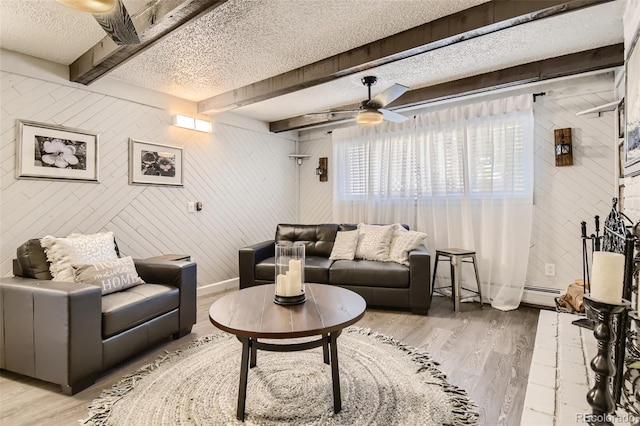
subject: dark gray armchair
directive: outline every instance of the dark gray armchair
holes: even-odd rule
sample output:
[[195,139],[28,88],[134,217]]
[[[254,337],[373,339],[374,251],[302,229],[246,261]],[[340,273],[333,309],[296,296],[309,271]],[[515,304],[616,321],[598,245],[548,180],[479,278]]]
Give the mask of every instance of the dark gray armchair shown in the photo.
[[46,381],[60,384],[64,393],[71,395],[93,384],[100,372],[168,337],[178,338],[190,333],[196,318],[196,283],[197,267],[195,263],[147,259],[135,259],[136,270],[145,283],[119,292],[103,295],[100,287],[90,284],[52,281],[44,251],[38,239],[29,241],[18,248],[13,267],[15,276],[0,279],[0,368]]

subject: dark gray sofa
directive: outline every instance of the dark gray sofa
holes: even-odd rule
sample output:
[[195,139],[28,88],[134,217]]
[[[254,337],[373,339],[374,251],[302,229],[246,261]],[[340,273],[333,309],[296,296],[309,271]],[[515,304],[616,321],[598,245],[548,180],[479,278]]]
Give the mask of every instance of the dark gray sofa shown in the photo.
[[148,259],[134,259],[136,270],[145,283],[119,292],[103,295],[100,286],[81,283],[52,281],[45,253],[37,238],[19,246],[13,265],[14,277],[0,278],[0,368],[6,370],[61,385],[64,393],[71,395],[93,384],[100,372],[168,337],[178,338],[190,333],[196,318],[196,281],[197,267],[195,263]]
[[329,259],[337,232],[357,229],[357,224],[322,224],[316,225],[278,224],[274,240],[266,241],[240,249],[239,254],[239,271],[240,289],[274,282],[275,272],[275,243],[290,242],[304,242],[306,255],[305,264],[305,282],[337,285],[351,290],[361,295],[369,306],[389,307],[409,309],[414,313],[427,315],[430,305],[430,256],[424,245],[409,253],[409,266],[391,262],[382,262],[358,259],[333,261]]

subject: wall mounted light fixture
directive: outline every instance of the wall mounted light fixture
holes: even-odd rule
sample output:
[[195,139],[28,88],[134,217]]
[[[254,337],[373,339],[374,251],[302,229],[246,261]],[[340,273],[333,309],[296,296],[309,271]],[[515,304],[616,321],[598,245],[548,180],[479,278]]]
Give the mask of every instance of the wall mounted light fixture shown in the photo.
[[212,132],[212,122],[192,117],[191,117],[178,114],[173,116],[172,120],[172,124],[175,126],[208,133]]
[[573,165],[572,146],[571,128],[567,128],[563,129],[558,129],[554,130],[555,148],[555,166],[568,166]]
[[319,164],[317,168],[316,169],[316,173],[319,177],[319,181],[323,182],[328,180],[328,158],[326,157],[323,157],[319,158]]
[[302,165],[303,161],[311,157],[310,155],[302,154],[288,154],[288,157],[296,160],[296,162],[298,165]]

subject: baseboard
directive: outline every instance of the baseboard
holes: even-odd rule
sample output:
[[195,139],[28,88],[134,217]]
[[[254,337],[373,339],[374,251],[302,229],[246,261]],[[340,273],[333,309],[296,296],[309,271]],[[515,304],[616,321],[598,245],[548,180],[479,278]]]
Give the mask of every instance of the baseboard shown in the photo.
[[530,305],[542,306],[555,308],[555,298],[560,296],[560,290],[556,289],[544,288],[539,287],[525,286],[523,294],[522,303]]
[[206,295],[225,292],[231,290],[237,290],[239,287],[239,278],[233,278],[231,279],[201,286],[197,288],[197,295],[198,297]]

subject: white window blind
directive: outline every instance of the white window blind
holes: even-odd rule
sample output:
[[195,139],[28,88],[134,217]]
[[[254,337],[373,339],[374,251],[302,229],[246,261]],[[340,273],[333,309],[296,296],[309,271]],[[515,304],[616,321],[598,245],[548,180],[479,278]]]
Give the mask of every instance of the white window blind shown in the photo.
[[342,153],[346,157],[338,161],[337,165],[344,168],[341,174],[347,180],[340,187],[338,196],[344,199],[371,198],[381,198],[451,196],[494,194],[502,192],[526,192],[525,172],[524,127],[515,114],[508,117],[489,117],[475,123],[471,121],[461,126],[453,126],[437,131],[416,132],[410,139],[405,133],[387,134],[383,138],[369,137],[349,145]]

